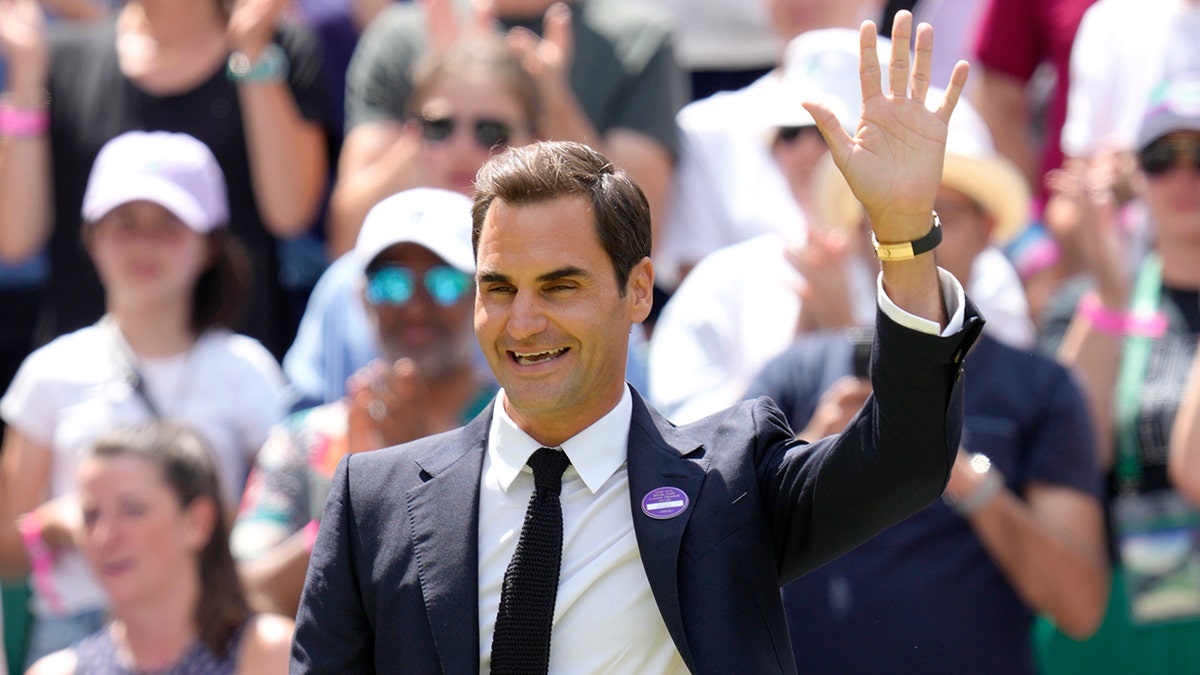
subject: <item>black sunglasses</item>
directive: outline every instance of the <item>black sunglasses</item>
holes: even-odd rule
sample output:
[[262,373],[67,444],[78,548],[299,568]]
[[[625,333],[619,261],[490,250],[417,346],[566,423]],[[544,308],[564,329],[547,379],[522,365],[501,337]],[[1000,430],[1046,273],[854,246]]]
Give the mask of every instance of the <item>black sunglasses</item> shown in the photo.
[[1187,158],[1190,166],[1200,172],[1200,141],[1190,138],[1172,138],[1157,140],[1138,153],[1138,162],[1144,172],[1151,177],[1163,174],[1169,171],[1177,165],[1181,157]]
[[[473,138],[481,147],[490,148],[507,143],[512,134],[512,127],[504,122],[492,119],[479,119],[473,121]],[[436,118],[422,117],[420,121],[424,140],[432,142],[444,142],[452,136],[460,120],[450,117]]]
[[778,128],[776,137],[778,141],[786,143],[793,143],[803,135],[810,133],[820,134],[817,127],[809,125],[807,126],[784,126]]

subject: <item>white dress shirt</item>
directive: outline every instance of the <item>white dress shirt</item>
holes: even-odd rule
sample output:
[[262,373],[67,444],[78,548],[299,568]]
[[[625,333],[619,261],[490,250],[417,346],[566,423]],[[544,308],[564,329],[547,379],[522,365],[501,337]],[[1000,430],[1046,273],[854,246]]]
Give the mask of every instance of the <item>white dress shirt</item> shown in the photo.
[[[552,627],[550,672],[595,673],[688,673],[687,669],[671,638],[655,602],[642,564],[633,524],[626,458],[633,399],[627,386],[619,403],[603,417],[562,444],[571,462],[562,483],[563,536],[562,565]],[[502,389],[497,395],[482,472],[479,511],[479,571],[480,671],[487,674],[504,573],[514,553],[534,483],[526,461],[541,445],[516,425],[505,411],[505,395]],[[947,327],[902,311],[882,291],[882,274],[878,283],[878,299],[883,312],[902,325],[929,334],[951,335],[962,329],[965,302],[961,285],[949,273],[939,270],[943,298],[950,318]]]
[[[626,459],[626,449],[633,402],[627,387],[620,402],[609,413],[562,445],[572,463],[564,475],[561,496],[564,529],[562,566],[552,628],[550,671],[581,673],[688,673],[656,605],[640,558],[631,511]],[[518,427],[504,411],[504,392],[498,394],[483,468],[480,499],[479,562],[480,672],[490,670],[490,655],[504,574],[515,549],[534,484],[532,472],[524,463],[541,445]]]

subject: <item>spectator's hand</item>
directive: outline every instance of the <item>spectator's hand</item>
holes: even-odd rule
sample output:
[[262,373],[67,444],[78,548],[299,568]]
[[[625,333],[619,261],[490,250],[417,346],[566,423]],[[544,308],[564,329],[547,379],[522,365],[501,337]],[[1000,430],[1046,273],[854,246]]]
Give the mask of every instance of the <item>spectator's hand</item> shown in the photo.
[[839,433],[845,428],[865,403],[872,390],[870,380],[853,376],[847,376],[838,379],[823,393],[811,419],[797,437],[804,440],[813,441],[823,437]]
[[928,233],[934,198],[941,181],[948,122],[967,79],[968,65],[962,60],[955,66],[943,100],[935,112],[926,109],[925,98],[929,87],[933,37],[933,28],[923,23],[917,29],[915,59],[910,70],[909,48],[912,30],[912,14],[903,10],[895,16],[889,74],[890,93],[882,91],[880,66],[876,50],[876,26],[871,22],[864,22],[860,30],[860,72],[863,100],[861,120],[854,138],[846,133],[831,110],[820,104],[807,102],[803,105],[812,114],[827,142],[835,162],[870,217],[878,240],[884,242],[910,242]]
[[452,0],[420,0],[424,7],[424,14],[426,22],[426,29],[431,49],[435,51],[445,49],[461,38],[476,35],[485,35],[495,30],[495,10],[492,0],[473,0],[471,6],[471,16],[468,25],[464,26],[457,9],[457,3]]
[[808,234],[808,242],[803,247],[785,249],[785,257],[796,269],[805,280],[797,290],[801,300],[801,310],[797,330],[798,334],[819,330],[849,327],[855,324],[850,294],[848,262],[850,254],[848,237],[842,231],[811,229]]
[[548,7],[543,20],[543,38],[539,37],[531,31],[520,27],[510,30],[507,37],[509,47],[520,59],[523,66],[537,84],[544,96],[564,91],[570,91],[569,74],[573,58],[573,42],[571,10],[564,3],[558,2]]
[[351,377],[348,383],[350,410],[348,437],[350,452],[376,449],[421,438],[429,434],[428,422],[430,415],[426,409],[428,385],[414,361],[404,358],[389,366],[381,360],[373,361]]
[[7,79],[5,90],[20,96],[33,97],[45,87],[49,68],[49,57],[42,10],[36,0],[0,0],[0,51],[7,62]]
[[227,32],[231,46],[235,50],[243,52],[252,60],[256,60],[264,49],[273,41],[277,23],[289,5],[289,0],[235,0],[230,15],[227,26]]
[[39,506],[36,511],[42,526],[42,538],[50,549],[56,553],[74,548],[78,537],[82,530],[82,520],[81,507],[76,493],[69,493],[50,500]]
[[1058,210],[1073,212],[1075,222],[1072,228],[1054,233],[1061,244],[1096,281],[1097,291],[1105,305],[1115,309],[1124,307],[1128,297],[1129,281],[1126,273],[1125,257],[1126,239],[1118,224],[1118,196],[1114,190],[1114,180],[1119,180],[1114,163],[1115,157],[1083,163],[1077,160],[1069,161],[1065,168],[1049,171],[1045,180],[1052,202],[1068,204]]

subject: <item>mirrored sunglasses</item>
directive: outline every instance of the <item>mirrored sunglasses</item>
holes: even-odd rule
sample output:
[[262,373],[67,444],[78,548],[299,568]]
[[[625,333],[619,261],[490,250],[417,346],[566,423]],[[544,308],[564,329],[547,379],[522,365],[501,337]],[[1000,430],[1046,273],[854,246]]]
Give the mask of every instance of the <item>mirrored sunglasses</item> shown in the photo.
[[[415,274],[410,268],[390,264],[368,272],[366,291],[367,301],[374,305],[405,305],[411,300],[416,289]],[[471,276],[449,266],[440,265],[427,269],[422,278],[422,283],[429,296],[437,304],[443,307],[449,307],[459,302],[471,287]]]
[[1143,171],[1150,176],[1160,175],[1166,173],[1177,165],[1181,157],[1187,160],[1189,166],[1200,172],[1200,141],[1192,138],[1170,138],[1157,140],[1138,153],[1138,161]]
[[[482,147],[490,149],[498,145],[505,145],[512,135],[512,127],[503,121],[492,119],[479,119],[473,121],[473,137],[476,143]],[[460,121],[464,123],[470,122],[450,117],[435,118],[421,117],[422,136],[426,140],[434,143],[447,141],[453,134]]]

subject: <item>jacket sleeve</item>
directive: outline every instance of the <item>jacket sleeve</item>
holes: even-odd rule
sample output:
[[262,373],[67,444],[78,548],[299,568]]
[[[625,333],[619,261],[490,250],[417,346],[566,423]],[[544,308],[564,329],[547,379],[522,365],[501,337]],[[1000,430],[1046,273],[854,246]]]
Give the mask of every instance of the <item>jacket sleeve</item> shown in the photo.
[[[871,367],[873,394],[843,432],[799,447],[782,442],[782,433],[760,433],[758,465],[759,481],[774,541],[781,584],[834,558],[928,505],[942,493],[957,451],[962,425],[962,359],[979,334],[983,321],[969,302],[962,332],[942,338],[907,329],[878,312],[874,355]],[[781,412],[773,405],[755,408],[759,429],[788,428]]]
[[349,486],[351,455],[346,455],[340,462],[334,475],[311,558],[298,610],[289,672],[293,674],[304,673],[374,673],[374,630],[367,618],[355,556],[358,546]]

